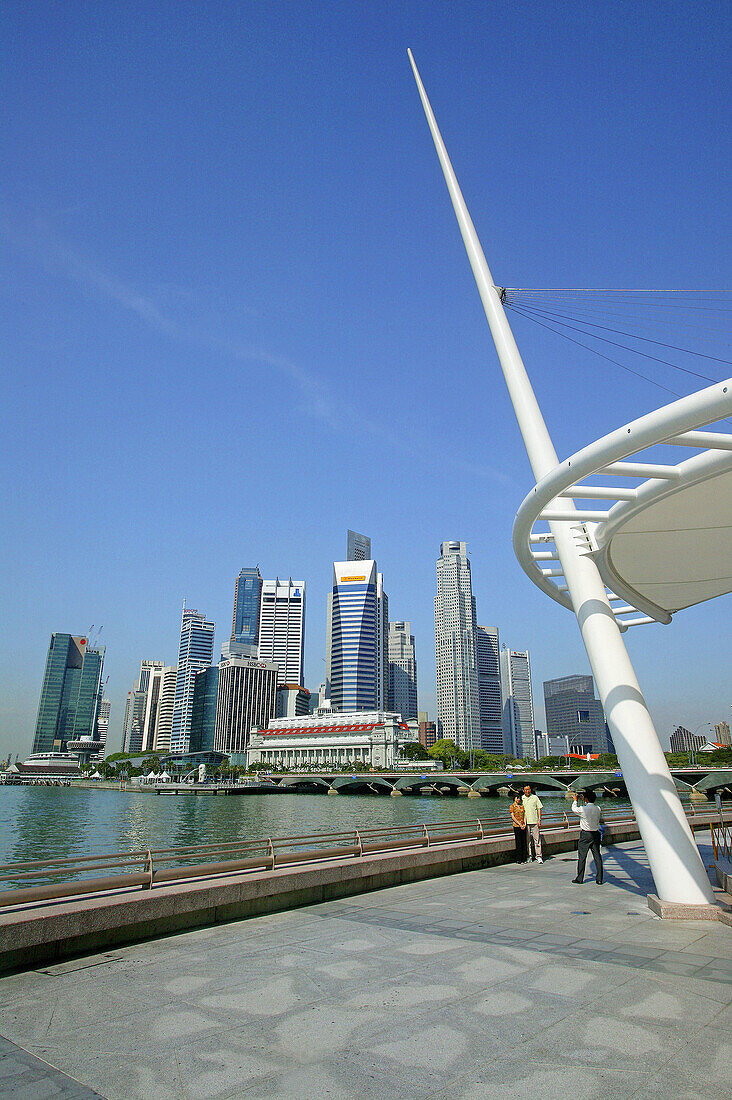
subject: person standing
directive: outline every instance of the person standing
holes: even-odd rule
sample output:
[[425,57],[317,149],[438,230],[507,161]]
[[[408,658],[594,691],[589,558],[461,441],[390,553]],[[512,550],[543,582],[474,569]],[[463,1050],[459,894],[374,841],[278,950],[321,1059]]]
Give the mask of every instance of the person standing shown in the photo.
[[584,880],[585,869],[588,853],[592,851],[596,872],[596,885],[603,885],[603,865],[600,847],[602,815],[600,808],[595,804],[595,792],[590,790],[584,795],[578,793],[572,806],[572,811],[580,817],[580,827],[578,843],[578,853],[577,876],[571,881],[575,884],[582,884]]
[[539,864],[543,863],[541,832],[540,834],[542,804],[537,795],[533,793],[531,785],[527,784],[524,788],[522,802],[527,830],[527,853],[530,861],[536,860]]
[[510,812],[512,820],[515,840],[516,857],[518,864],[525,864],[528,859],[527,835],[524,806],[518,793],[516,793],[513,801],[510,806]]

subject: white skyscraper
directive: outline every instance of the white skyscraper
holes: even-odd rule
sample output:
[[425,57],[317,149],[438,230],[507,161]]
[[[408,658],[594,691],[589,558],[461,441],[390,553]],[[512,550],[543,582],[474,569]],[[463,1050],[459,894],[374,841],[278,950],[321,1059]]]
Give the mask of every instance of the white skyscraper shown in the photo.
[[497,629],[477,626],[477,645],[478,679],[481,734],[481,746],[485,751],[500,755],[504,753],[503,718],[503,705],[501,685],[499,633]]
[[418,713],[417,694],[417,671],[414,638],[411,634],[411,623],[402,621],[389,623],[388,649],[389,665],[389,689],[388,710],[399,713],[404,721],[417,718]]
[[258,654],[261,661],[275,662],[279,665],[278,682],[303,686],[304,667],[305,611],[305,583],[289,581],[284,583],[277,578],[273,581],[264,581],[262,586],[261,605],[259,623],[259,645]]
[[189,752],[194,682],[196,673],[212,665],[215,624],[206,620],[206,615],[192,609],[183,608],[171,734],[171,753],[182,754]]
[[377,659],[377,623],[380,615],[377,606],[377,578],[376,561],[370,560],[334,562],[333,588],[328,597],[328,612],[326,654],[326,691],[334,710],[350,712],[375,710],[380,680]]
[[535,759],[536,748],[534,736],[534,716],[529,651],[514,651],[504,647],[501,651],[501,680],[503,696],[503,724],[505,751],[519,758]]
[[452,739],[463,750],[481,747],[481,732],[478,680],[475,600],[472,594],[471,570],[465,543],[455,541],[441,543],[441,556],[437,563],[437,594],[435,598],[435,619],[437,686],[437,715],[438,737]]
[[388,710],[389,684],[389,621],[388,598],[384,590],[383,579],[383,574],[377,573],[376,597],[377,615],[376,644],[376,659],[377,683],[376,706],[378,710]]
[[158,706],[153,747],[155,752],[161,754],[170,752],[173,712],[174,708],[177,672],[176,666],[166,666],[162,671],[162,681]]

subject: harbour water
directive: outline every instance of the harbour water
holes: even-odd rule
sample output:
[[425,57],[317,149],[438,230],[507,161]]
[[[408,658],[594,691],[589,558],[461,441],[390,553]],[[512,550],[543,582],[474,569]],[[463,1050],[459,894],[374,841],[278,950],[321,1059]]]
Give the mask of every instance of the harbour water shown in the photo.
[[[146,849],[299,835],[309,833],[373,828],[457,820],[480,820],[495,825],[510,825],[508,798],[483,798],[350,795],[289,794],[212,797],[189,794],[158,796],[143,792],[55,787],[1,786],[0,791],[0,864],[26,860],[47,859]],[[542,795],[545,812],[563,812],[568,807],[564,796]],[[625,799],[608,800],[607,807],[617,811],[630,805]]]

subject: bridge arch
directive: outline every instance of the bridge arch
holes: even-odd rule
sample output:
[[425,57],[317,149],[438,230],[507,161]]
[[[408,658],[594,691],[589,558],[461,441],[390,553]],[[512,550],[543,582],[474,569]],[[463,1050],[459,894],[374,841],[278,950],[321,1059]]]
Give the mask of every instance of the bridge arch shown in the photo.
[[703,779],[699,780],[694,786],[696,790],[703,793],[710,798],[718,791],[722,794],[727,794],[732,795],[732,770],[728,769],[721,769],[713,771]]
[[482,776],[473,783],[473,790],[480,792],[495,793],[501,788],[505,787],[513,791],[519,791],[528,783],[535,789],[558,791],[565,794],[568,789],[567,785],[550,775],[523,773],[519,775],[515,774],[509,779],[506,774],[498,775],[490,775]]
[[324,778],[317,776],[300,776],[286,776],[279,780],[278,786],[282,788],[290,788],[293,790],[310,790],[314,793],[326,792],[331,789],[331,784]]
[[339,776],[332,780],[331,787],[341,793],[357,793],[390,794],[394,788],[393,784],[383,777],[379,776],[360,775],[355,778],[351,776]]
[[444,793],[444,788],[448,788],[448,793],[457,795],[458,791],[462,789],[467,792],[471,790],[471,785],[456,776],[440,774],[434,774],[425,776],[417,775],[401,776],[394,785],[394,789],[402,792],[417,793],[424,789],[433,788],[440,793]]

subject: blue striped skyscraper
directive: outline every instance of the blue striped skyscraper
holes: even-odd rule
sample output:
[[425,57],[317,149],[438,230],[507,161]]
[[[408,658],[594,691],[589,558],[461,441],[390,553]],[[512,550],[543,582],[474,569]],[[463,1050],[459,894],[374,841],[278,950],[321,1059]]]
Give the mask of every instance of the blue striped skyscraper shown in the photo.
[[183,608],[182,618],[170,744],[171,752],[175,754],[183,754],[189,752],[195,675],[212,664],[215,624],[207,620],[205,614],[192,609]]
[[381,648],[378,644],[378,576],[375,560],[334,562],[333,587],[328,599],[326,678],[327,690],[332,706],[341,711],[367,711],[377,709],[380,687],[383,692],[381,668]]

